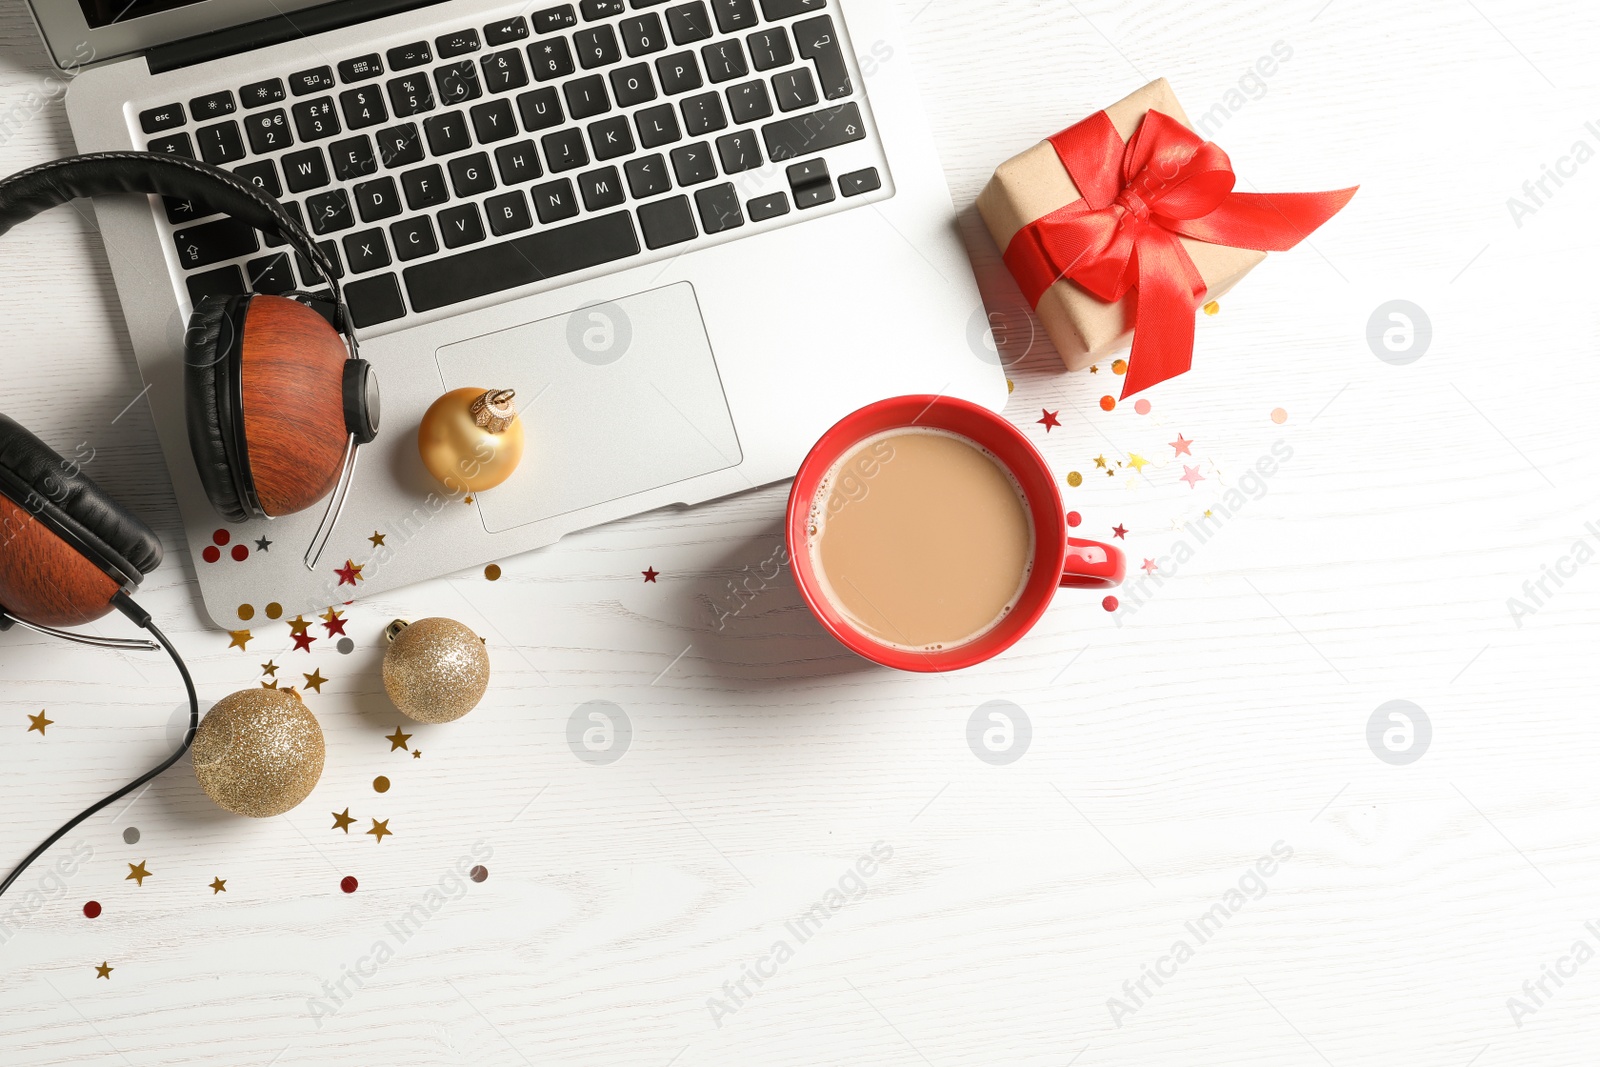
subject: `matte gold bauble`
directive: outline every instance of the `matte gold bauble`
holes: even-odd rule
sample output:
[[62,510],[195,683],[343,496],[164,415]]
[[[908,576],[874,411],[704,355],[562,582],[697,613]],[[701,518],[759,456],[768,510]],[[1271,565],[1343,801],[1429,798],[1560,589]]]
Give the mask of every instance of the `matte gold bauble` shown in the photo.
[[382,663],[385,689],[398,710],[411,719],[425,723],[447,723],[463,717],[477,705],[486,691],[490,674],[489,658],[482,640],[468,627],[451,619],[435,617],[411,623],[395,622],[386,632],[392,641]]
[[293,809],[307,797],[319,781],[325,758],[324,738],[318,722],[296,693],[259,688],[237,692],[216,703],[199,725],[192,746],[194,768],[201,787],[217,805],[233,813],[258,818],[278,815]]
[[524,450],[524,432],[513,403],[514,391],[461,388],[442,395],[425,413],[418,434],[418,446],[423,463],[434,477],[454,492],[487,490],[505,482],[517,468]]

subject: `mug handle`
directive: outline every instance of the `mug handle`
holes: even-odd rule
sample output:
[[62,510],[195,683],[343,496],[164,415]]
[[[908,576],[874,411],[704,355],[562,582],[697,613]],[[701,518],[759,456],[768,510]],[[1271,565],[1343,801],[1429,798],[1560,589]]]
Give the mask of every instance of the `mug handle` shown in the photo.
[[1116,547],[1094,541],[1069,537],[1067,551],[1059,586],[1064,587],[1097,589],[1114,587],[1121,584],[1125,576],[1126,562],[1123,553]]

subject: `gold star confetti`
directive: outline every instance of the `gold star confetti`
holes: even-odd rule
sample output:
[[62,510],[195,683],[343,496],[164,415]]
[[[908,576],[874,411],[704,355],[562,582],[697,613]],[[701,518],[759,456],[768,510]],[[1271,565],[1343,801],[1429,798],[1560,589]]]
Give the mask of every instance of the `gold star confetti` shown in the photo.
[[51,720],[46,717],[46,713],[42,710],[38,715],[27,715],[30,725],[27,732],[32,732],[36,730],[43,735],[45,735],[47,726],[53,724],[55,720]]
[[271,689],[275,690],[278,688],[278,684],[276,680],[270,682],[264,681],[260,683],[261,687],[265,689]]
[[373,535],[367,539],[376,547],[380,547],[385,545],[385,536],[381,532],[375,531]]
[[1093,374],[1098,374],[1098,365],[1092,365],[1089,371]]
[[313,690],[321,695],[321,686],[328,680],[320,675],[320,667],[310,674],[303,674],[305,681],[305,688]]
[[226,880],[216,876],[209,887],[213,889],[214,895],[226,891]]
[[412,751],[413,758],[421,758],[422,754],[420,749]]
[[105,978],[109,980],[111,973],[114,969],[105,962],[96,966],[96,978]]
[[1142,467],[1148,464],[1149,461],[1138,455],[1129,453],[1129,465],[1133,467],[1136,471],[1142,471]]
[[153,875],[149,872],[145,865],[147,861],[142,861],[137,865],[129,863],[130,872],[125,878],[125,880],[136,880],[137,884],[141,887],[144,879]]
[[391,752],[398,749],[409,749],[408,742],[412,735],[404,733],[400,727],[397,727],[395,733],[386,737],[387,740],[391,741]]
[[1214,316],[1220,311],[1220,305],[1216,300],[1212,300],[1205,303],[1202,309],[1207,316]]
[[348,807],[341,813],[331,813],[335,821],[332,829],[341,830],[348,834],[349,826],[353,824],[356,820],[350,816]]
[[270,660],[262,665],[263,674],[275,677],[278,668],[274,661]]
[[1106,458],[1101,454],[1094,459],[1095,466],[1098,468],[1107,468],[1107,463]]
[[288,622],[292,634],[297,636],[305,634],[310,623],[301,615]]
[[470,505],[474,502],[474,498],[470,495],[469,495],[464,498],[464,504]]
[[230,641],[229,648],[238,648],[242,650],[246,650],[248,642],[252,639],[251,633],[248,629],[239,631],[229,631]]
[[372,827],[366,834],[375,836],[379,844],[384,836],[388,836],[392,835],[392,831],[388,830],[388,820],[379,821],[374,819],[372,822]]

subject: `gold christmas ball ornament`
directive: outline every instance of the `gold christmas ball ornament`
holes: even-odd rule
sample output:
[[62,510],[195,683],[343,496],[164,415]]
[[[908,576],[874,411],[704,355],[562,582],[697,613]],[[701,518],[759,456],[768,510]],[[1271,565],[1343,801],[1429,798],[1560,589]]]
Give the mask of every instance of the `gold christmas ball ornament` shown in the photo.
[[383,659],[383,680],[389,697],[399,711],[415,721],[432,724],[455,721],[468,713],[479,703],[487,689],[491,667],[484,643],[469,627],[448,618],[435,617],[411,623],[396,621],[385,632],[391,643]]
[[418,445],[422,461],[431,474],[453,492],[479,492],[503,484],[517,468],[524,450],[524,430],[514,405],[514,391],[465,388],[450,391],[435,401],[424,415],[418,434]]
[[217,805],[232,813],[257,818],[276,816],[294,808],[309,795],[320,779],[326,757],[322,728],[297,694],[287,691],[261,688],[238,691],[215,704],[200,724],[193,740],[192,759],[200,786]]

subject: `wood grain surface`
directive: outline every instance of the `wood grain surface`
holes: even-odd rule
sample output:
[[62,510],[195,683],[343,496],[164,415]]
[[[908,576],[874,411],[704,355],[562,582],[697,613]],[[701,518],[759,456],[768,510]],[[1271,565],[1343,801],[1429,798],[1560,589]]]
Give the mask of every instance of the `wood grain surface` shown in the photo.
[[[1600,235],[1600,9],[1571,0],[1111,2],[1107,0],[897,0],[905,36],[856,53],[915,67],[1015,387],[1007,412],[1056,466],[1087,538],[1123,538],[1135,574],[1116,615],[1068,589],[1031,636],[995,662],[954,676],[904,677],[853,660],[810,619],[780,562],[783,487],[618,522],[502,564],[354,605],[342,620],[354,650],[312,618],[308,653],[257,604],[243,651],[204,623],[174,507],[90,210],[66,207],[16,229],[0,262],[8,344],[0,405],[62,451],[84,444],[88,473],[154,524],[169,554],[140,597],[186,653],[208,701],[267,679],[303,688],[327,735],[327,771],[307,803],[278,820],[244,821],[210,806],[185,765],[79,830],[0,903],[0,1063],[22,1065],[935,1065],[1580,1065],[1600,1043],[1597,878],[1600,488],[1592,439],[1600,386],[1596,250]],[[1271,257],[1199,324],[1195,370],[1150,392],[1151,413],[1098,407],[1120,384],[1108,367],[1066,376],[1018,303],[970,206],[996,162],[1161,74],[1233,160],[1245,190],[1363,187],[1345,213],[1295,251]],[[21,856],[69,815],[163,758],[186,716],[173,670],[160,657],[81,650],[15,631],[0,636],[0,864]],[[380,676],[383,625],[436,614],[461,620],[487,639],[495,676],[483,705],[455,724],[407,726],[385,702]],[[71,141],[29,16],[12,3],[0,16],[1,166],[14,170],[67,152]],[[1383,342],[1401,299],[1414,329]]]

